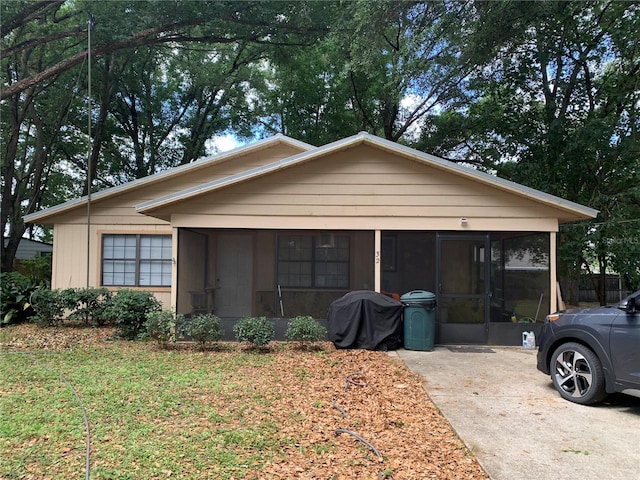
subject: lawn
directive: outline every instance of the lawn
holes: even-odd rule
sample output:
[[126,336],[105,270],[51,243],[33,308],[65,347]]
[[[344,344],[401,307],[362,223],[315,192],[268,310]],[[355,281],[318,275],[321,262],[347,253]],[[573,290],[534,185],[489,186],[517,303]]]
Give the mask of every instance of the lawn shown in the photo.
[[[337,350],[328,342],[319,350],[300,350],[290,343],[272,344],[268,352],[254,352],[234,343],[224,343],[204,352],[189,344],[163,350],[153,343],[110,340],[111,330],[66,328],[39,329],[28,324],[0,329],[0,479],[57,479],[86,478],[86,463],[92,479],[241,479],[302,478],[329,479],[380,478],[411,479],[488,478],[423,390],[420,378],[411,373],[399,359],[385,353],[360,350]],[[83,411],[90,427],[88,437]],[[87,457],[87,437],[91,454]]]

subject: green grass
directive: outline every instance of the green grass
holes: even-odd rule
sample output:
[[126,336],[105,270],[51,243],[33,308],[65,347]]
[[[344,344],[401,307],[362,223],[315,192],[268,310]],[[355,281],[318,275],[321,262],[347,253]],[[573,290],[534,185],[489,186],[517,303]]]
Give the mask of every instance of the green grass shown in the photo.
[[[292,344],[275,344],[267,351],[251,351],[236,343],[221,343],[204,353],[198,346],[179,345],[163,351],[153,342],[114,341],[111,328],[79,328],[72,326],[45,328],[24,324],[0,329],[0,480],[56,480],[79,479],[86,475],[86,432],[82,408],[73,391],[79,395],[91,425],[90,479],[178,479],[379,478],[381,472],[399,478],[422,478],[427,470],[433,478],[487,478],[423,390],[423,382],[392,357],[381,352],[352,349],[335,349],[326,343],[321,350],[301,349]],[[373,442],[384,457],[382,463],[365,445],[348,435],[336,435],[336,429],[347,427]],[[362,371],[367,384],[345,388],[345,376]]]
[[241,352],[217,352],[206,354],[188,351],[158,351],[146,344],[113,343],[102,348],[81,348],[55,353],[0,353],[0,478],[81,478],[85,470],[85,428],[82,410],[72,390],[61,380],[61,375],[75,388],[83,403],[89,418],[91,439],[91,479],[185,478],[241,478],[267,461],[277,457],[282,441],[274,433],[279,428],[272,416],[271,405],[274,398],[260,388],[259,367],[269,365],[275,357]]

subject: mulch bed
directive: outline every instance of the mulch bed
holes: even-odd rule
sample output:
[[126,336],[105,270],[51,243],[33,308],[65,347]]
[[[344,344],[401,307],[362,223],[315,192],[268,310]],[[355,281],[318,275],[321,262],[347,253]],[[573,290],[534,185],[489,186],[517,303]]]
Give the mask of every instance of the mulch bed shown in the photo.
[[[269,400],[272,420],[281,426],[276,434],[280,444],[286,446],[277,459],[257,468],[244,478],[275,479],[284,478],[317,479],[485,479],[489,478],[426,393],[421,378],[410,371],[400,359],[392,354],[362,350],[337,350],[329,343],[324,343],[319,350],[299,350],[288,344],[273,344],[267,354],[277,356],[276,361],[262,366],[247,366],[234,374],[254,383],[256,392]],[[14,327],[14,339],[1,345],[1,349],[58,351],[74,348],[113,345],[111,329],[75,328],[64,327],[43,329],[28,325]],[[188,354],[219,355],[243,349],[242,345],[230,343],[206,352],[199,352],[194,344],[183,344],[176,347]],[[151,342],[135,342],[141,348],[160,348]],[[231,404],[224,407],[230,409],[239,407]],[[260,421],[249,416],[246,421]]]

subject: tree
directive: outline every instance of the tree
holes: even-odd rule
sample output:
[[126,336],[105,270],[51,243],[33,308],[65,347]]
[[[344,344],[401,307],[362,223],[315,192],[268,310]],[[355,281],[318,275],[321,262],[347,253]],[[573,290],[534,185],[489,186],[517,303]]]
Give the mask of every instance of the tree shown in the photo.
[[[472,26],[472,41],[467,44],[465,55],[478,66],[469,90],[469,107],[449,115],[448,119],[457,125],[458,138],[466,138],[456,144],[457,154],[483,163],[485,167],[513,180],[598,209],[598,219],[583,226],[567,226],[560,230],[560,272],[572,278],[581,269],[596,265],[602,277],[611,266],[626,268],[623,272],[636,279],[640,274],[640,258],[638,248],[638,189],[640,170],[638,159],[638,119],[640,52],[637,34],[640,29],[640,9],[637,2],[595,2],[475,2],[464,23]],[[601,303],[605,293],[599,288]],[[439,126],[448,125],[441,117]]]
[[[35,84],[8,98],[0,106],[5,125],[2,131],[2,210],[0,215],[3,231],[9,233],[7,246],[0,244],[3,271],[11,271],[18,244],[26,230],[22,217],[23,213],[33,211],[40,206],[44,193],[48,186],[45,180],[49,174],[57,172],[56,167],[48,160],[58,153],[61,139],[65,136],[67,119],[77,92],[72,88],[62,88],[63,82],[72,87],[75,78],[72,74],[61,72],[58,77],[58,83]],[[26,76],[48,64],[59,61],[73,45],[73,37],[54,20],[67,14],[61,9],[61,1],[41,5],[26,5],[25,10],[14,16],[7,22],[8,36],[3,29],[3,53],[2,66],[9,82]],[[52,52],[37,47],[38,37],[55,38],[64,38]],[[10,3],[2,7],[11,10],[23,5]],[[20,23],[30,19],[30,23],[26,25]],[[45,22],[50,27],[44,28]]]
[[415,132],[427,128],[429,116],[443,109],[449,109],[459,105],[463,85],[469,72],[469,65],[460,61],[461,43],[451,43],[451,30],[457,28],[458,11],[465,5],[441,1],[407,2],[374,2],[360,1],[349,4],[345,27],[336,34],[349,60],[349,78],[352,90],[354,108],[368,131],[398,142],[402,137],[408,142],[415,141]]
[[[226,1],[167,1],[161,0],[105,2],[55,0],[40,2],[35,1],[5,2],[2,13],[6,19],[2,32],[3,40],[18,37],[34,22],[46,19],[58,24],[87,15],[98,20],[104,26],[91,53],[96,56],[143,46],[193,42],[213,44],[229,44],[241,41],[247,41],[272,45],[290,45],[304,40],[286,38],[290,35],[314,33],[318,28],[308,20],[320,20],[322,16],[314,15],[314,10],[306,2],[292,2],[280,4],[276,2]],[[87,57],[87,50],[80,49],[75,53],[70,53],[36,71],[10,80],[0,94],[0,100],[8,99],[35,85],[50,81],[60,74],[82,63]],[[27,50],[45,47],[52,48],[59,40],[78,39],[78,45],[83,44],[85,30],[75,25],[71,28],[54,32],[47,30],[42,35],[19,42],[10,41],[5,53],[11,56]]]
[[459,104],[463,84],[471,65],[460,62],[460,44],[451,43],[449,34],[461,5],[440,1],[407,2],[387,1],[376,2],[356,1],[342,4],[330,23],[332,32],[321,42],[309,48],[299,48],[283,57],[275,57],[265,70],[264,86],[259,91],[255,114],[260,118],[263,130],[283,132],[314,144],[322,144],[359,131],[367,131],[393,141],[414,142],[415,132],[424,129],[431,116],[442,110]]
[[[54,178],[68,185],[62,172],[70,172],[77,185],[86,178],[87,164],[92,164],[90,178],[97,178],[98,169],[114,172],[111,166],[131,166],[129,159],[122,161],[128,152],[119,151],[112,139],[128,137],[135,167],[126,175],[134,177],[153,172],[160,157],[168,157],[164,165],[189,161],[202,154],[206,137],[229,125],[217,115],[232,97],[231,91],[243,82],[233,74],[251,57],[237,53],[250,45],[268,48],[309,43],[322,31],[322,4],[295,2],[122,1],[118,2],[65,1],[39,1],[3,2],[0,6],[2,19],[2,117],[8,121],[3,131],[2,182],[2,229],[10,237],[7,247],[0,243],[2,270],[11,270],[18,243],[25,232],[22,216],[48,205],[56,196]],[[221,80],[223,73],[235,78],[232,83],[213,85],[208,98],[201,84],[192,84],[192,99],[187,91],[170,92],[179,84],[161,74],[169,66],[158,51],[174,52],[187,45],[208,45],[211,51],[228,49],[229,62],[225,62],[215,80]],[[91,54],[97,68],[98,101],[91,113],[93,127],[91,142],[87,135],[86,63],[89,18],[97,26],[92,33]],[[150,80],[136,86],[140,79],[125,69],[132,64],[143,67],[137,73],[152,73]],[[181,135],[193,139],[187,151],[175,146]],[[148,102],[156,93],[163,98],[163,102]],[[91,143],[90,155],[85,153]]]
[[329,42],[323,42],[316,45],[273,56],[270,61],[255,72],[252,83],[252,100],[247,107],[246,114],[241,117],[241,131],[256,131],[261,135],[281,133],[314,145],[323,145],[356,133],[358,129],[358,124],[351,102],[351,94],[348,82],[343,70],[343,61],[339,59]]

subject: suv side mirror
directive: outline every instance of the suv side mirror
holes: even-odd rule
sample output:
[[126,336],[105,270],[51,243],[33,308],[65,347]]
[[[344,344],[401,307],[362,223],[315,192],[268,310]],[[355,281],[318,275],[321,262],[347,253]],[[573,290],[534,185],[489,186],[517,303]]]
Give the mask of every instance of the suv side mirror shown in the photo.
[[627,314],[632,314],[640,312],[640,296],[636,296],[634,297],[630,297],[628,300],[624,309],[625,310]]

